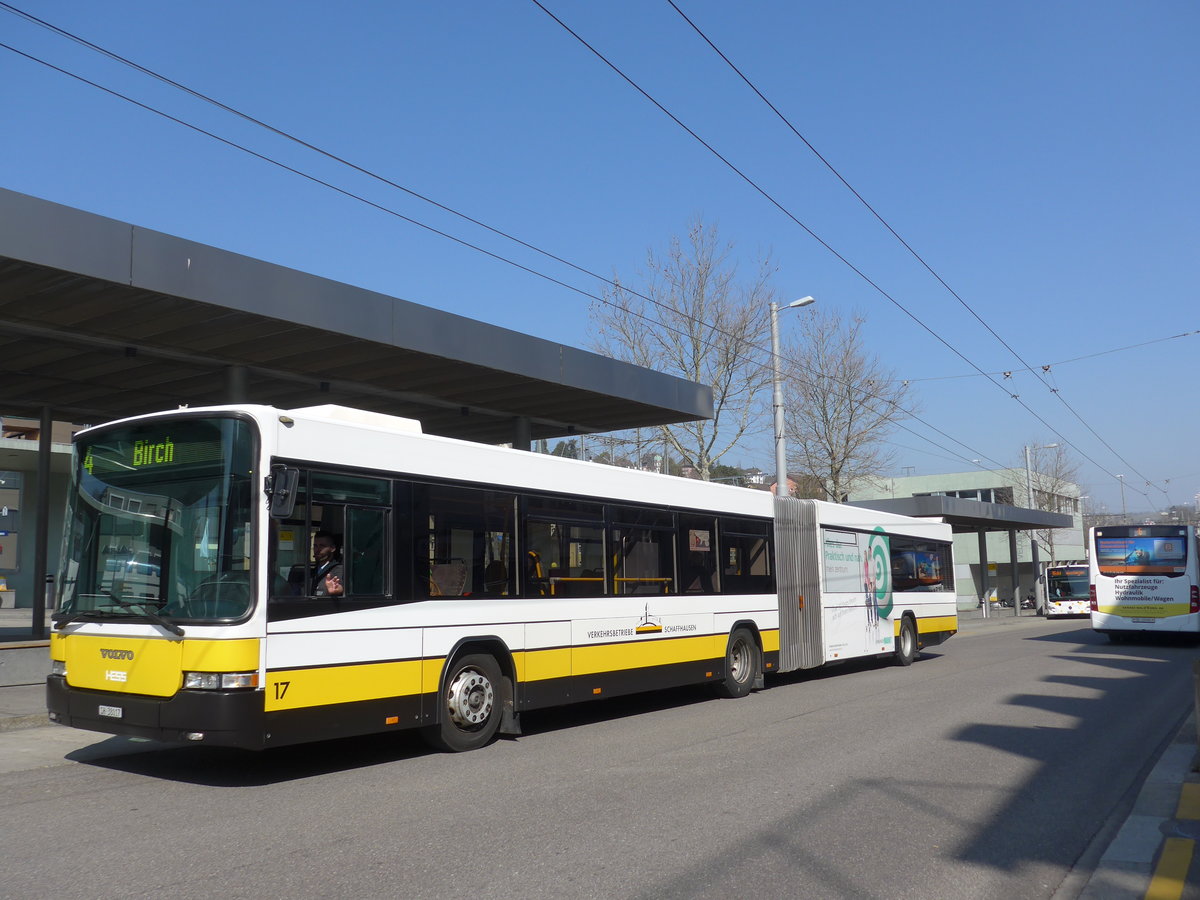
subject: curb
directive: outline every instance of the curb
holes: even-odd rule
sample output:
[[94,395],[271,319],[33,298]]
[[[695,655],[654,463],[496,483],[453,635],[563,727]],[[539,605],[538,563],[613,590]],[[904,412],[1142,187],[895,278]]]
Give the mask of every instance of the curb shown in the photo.
[[1075,890],[1055,892],[1054,898],[1069,897],[1081,900],[1142,900],[1146,898],[1180,898],[1187,888],[1189,864],[1195,844],[1194,824],[1197,806],[1187,800],[1196,798],[1197,778],[1196,713],[1191,709],[1183,718],[1177,731],[1165,741],[1156,760],[1150,764],[1139,785],[1132,788],[1111,819],[1097,834],[1086,878],[1068,878],[1064,884],[1075,880]]

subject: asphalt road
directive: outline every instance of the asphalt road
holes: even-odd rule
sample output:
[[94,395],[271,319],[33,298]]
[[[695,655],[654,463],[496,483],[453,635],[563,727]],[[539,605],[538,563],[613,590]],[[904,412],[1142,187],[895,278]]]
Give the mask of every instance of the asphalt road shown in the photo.
[[55,727],[0,733],[0,810],[3,838],[0,897],[256,897],[687,898],[765,896],[792,898],[1050,898],[1174,733],[1192,703],[1194,645],[1111,645],[1081,622],[1031,621],[960,635],[908,668],[861,663],[769,680],[769,689],[742,700],[714,700],[698,689],[525,716],[525,735],[470,754],[437,755],[409,736],[355,739],[259,754],[147,744]]

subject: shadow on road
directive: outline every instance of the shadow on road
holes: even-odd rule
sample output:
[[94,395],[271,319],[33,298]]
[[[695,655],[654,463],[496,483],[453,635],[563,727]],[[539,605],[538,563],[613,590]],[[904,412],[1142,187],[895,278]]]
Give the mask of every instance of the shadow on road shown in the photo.
[[[1040,724],[1016,725],[982,721],[962,729],[951,738],[1038,762],[1038,768],[984,828],[961,846],[961,859],[1010,870],[1038,861],[1060,862],[1065,843],[1073,846],[1077,856],[1132,796],[1167,743],[1172,740],[1189,709],[1193,688],[1191,665],[1196,641],[1175,636],[1153,636],[1133,642],[1110,643],[1107,638],[1085,627],[1078,630],[1029,636],[1025,640],[1061,644],[1064,652],[1056,658],[1080,664],[1075,674],[1046,677],[1046,692],[1010,694],[1003,702],[1036,713],[1050,713],[1063,721],[1063,726]],[[1112,746],[1114,730],[1137,736],[1152,749],[1148,757],[1140,750],[1137,759],[1149,761],[1136,764],[1118,755],[1096,752],[1097,747]],[[1065,834],[1058,820],[1058,810],[1069,809],[1088,825],[1085,833]],[[1062,793],[1064,769],[1076,773],[1069,796]],[[1121,786],[1124,798],[1115,810],[1111,805],[1112,785]]]

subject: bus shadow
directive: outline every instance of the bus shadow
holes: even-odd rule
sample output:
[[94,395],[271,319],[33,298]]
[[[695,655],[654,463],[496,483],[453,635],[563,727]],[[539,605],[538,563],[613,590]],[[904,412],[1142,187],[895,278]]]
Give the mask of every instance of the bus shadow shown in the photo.
[[[115,736],[64,755],[73,762],[145,777],[215,787],[243,787],[268,785],[440,754],[426,744],[415,729],[398,733],[365,735],[257,751],[138,740]],[[683,687],[522,713],[522,738],[653,713],[718,699],[707,685]],[[497,741],[511,740],[502,734]],[[487,753],[487,747],[474,753]]]
[[1085,618],[1081,627],[1077,630],[1056,632],[1029,636],[1026,640],[1042,642],[1053,642],[1078,645],[1082,644],[1081,652],[1119,652],[1140,647],[1154,648],[1189,647],[1200,646],[1200,635],[1176,633],[1154,633],[1119,635],[1115,641],[1104,635],[1093,631]]
[[156,779],[214,787],[242,787],[263,786],[390,763],[436,753],[422,742],[416,732],[353,737],[258,751],[154,742],[133,742],[126,738],[115,737],[66,754],[65,759],[85,765]]
[[[116,736],[68,753],[65,758],[73,762],[145,777],[215,787],[263,786],[439,754],[423,742],[416,730],[389,734],[373,734],[257,751],[148,741]],[[711,702],[721,702],[710,685],[692,685],[525,712],[521,715],[521,739]],[[766,676],[765,689],[818,681],[852,672],[865,672],[894,665],[889,659],[857,659],[829,666]],[[938,659],[938,654],[925,651],[917,662],[924,663]],[[499,742],[512,739],[501,734]]]

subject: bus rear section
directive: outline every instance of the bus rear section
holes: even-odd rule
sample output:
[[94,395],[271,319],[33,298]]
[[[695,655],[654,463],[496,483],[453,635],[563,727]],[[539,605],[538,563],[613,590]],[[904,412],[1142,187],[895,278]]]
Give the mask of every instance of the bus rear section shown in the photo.
[[1200,588],[1197,577],[1198,551],[1195,526],[1141,525],[1097,526],[1090,531],[1091,624],[1094,630],[1116,639],[1129,635],[1165,633],[1200,635]]
[[1086,563],[1062,563],[1048,565],[1044,572],[1041,583],[1044,614],[1049,618],[1077,616],[1086,616],[1090,614],[1090,581],[1089,568]]
[[900,665],[909,665],[923,648],[939,644],[958,631],[951,527],[938,519],[916,519],[855,506],[789,498],[775,498],[780,612],[780,671],[808,668],[864,657],[892,655]]

